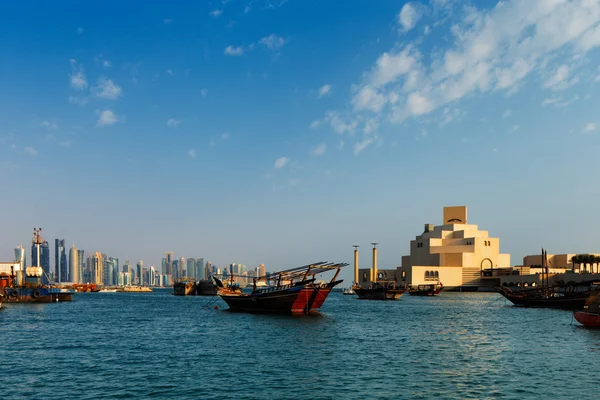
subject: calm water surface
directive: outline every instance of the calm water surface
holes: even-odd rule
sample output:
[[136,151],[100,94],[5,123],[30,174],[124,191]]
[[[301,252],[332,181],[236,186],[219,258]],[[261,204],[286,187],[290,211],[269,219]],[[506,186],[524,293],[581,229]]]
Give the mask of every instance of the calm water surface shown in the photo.
[[361,301],[338,293],[332,293],[322,309],[323,317],[290,317],[240,314],[223,311],[228,307],[219,299],[215,301],[219,309],[208,306],[210,297],[173,297],[167,289],[150,293],[84,293],[76,295],[72,303],[33,305],[7,305],[0,312],[0,386],[5,399],[123,398],[272,399],[362,399],[369,398],[428,399],[501,398],[506,399],[599,398],[600,332],[580,328],[566,311],[514,308],[497,294],[444,293],[436,298],[411,297],[406,295],[396,302]]

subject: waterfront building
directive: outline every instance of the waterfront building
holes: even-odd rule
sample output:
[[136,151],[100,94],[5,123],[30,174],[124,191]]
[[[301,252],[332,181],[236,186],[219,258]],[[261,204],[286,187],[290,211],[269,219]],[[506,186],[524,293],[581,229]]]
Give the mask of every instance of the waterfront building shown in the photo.
[[195,278],[199,280],[206,279],[206,274],[204,264],[204,260],[203,258],[199,258],[195,260],[195,267],[194,265],[195,271]]
[[65,239],[55,239],[55,279],[59,282],[68,282],[69,280],[66,254],[65,247]]
[[144,263],[143,260],[140,260],[136,265],[136,270],[137,284],[141,285],[139,286],[143,285],[143,267]]
[[179,272],[178,277],[183,278],[185,275],[186,277],[186,260],[184,257],[180,257],[178,265],[179,267]]
[[265,264],[260,264],[258,268],[257,274],[258,272],[258,277],[261,277],[266,275],[266,269],[264,265]]
[[93,256],[90,261],[91,261],[90,271],[91,273],[91,279],[92,283],[99,285],[103,285],[104,271],[104,258],[103,254],[99,252],[95,252]]
[[172,277],[174,280],[179,278],[179,262],[176,258],[175,260],[172,260],[171,267]]
[[69,270],[70,282],[75,283],[79,283],[80,281],[79,253],[78,249],[73,244],[69,252]]
[[195,259],[193,258],[188,258],[186,261],[186,269],[187,275],[188,277],[196,279],[197,277],[195,265]]
[[[576,257],[574,262],[573,257],[575,257],[579,254],[572,253],[560,254],[550,254],[548,253],[546,258],[548,268],[553,269],[562,269],[563,271],[568,270],[579,273],[584,272],[598,273],[600,268],[599,262],[597,261],[590,262],[585,260],[579,263]],[[527,267],[531,269],[531,272],[541,272],[542,258],[541,254],[536,255],[528,255],[523,258],[523,267]],[[590,256],[600,257],[600,253],[584,253]]]
[[[500,239],[488,236],[488,231],[480,230],[477,225],[467,223],[467,206],[443,207],[443,221],[441,225],[425,224],[424,232],[410,242],[410,254],[402,257],[402,266],[397,268],[395,272],[391,271],[388,279],[396,278],[399,283],[416,285],[440,281],[447,288],[466,286],[476,287],[482,285],[482,278],[492,276],[500,270],[510,271],[510,255],[500,253]],[[369,275],[369,270],[361,269],[359,273],[359,283],[367,282],[373,279]],[[376,277],[382,280],[382,275],[387,274],[388,270],[381,270]]]
[[148,283],[150,287],[151,286],[156,286],[156,271],[154,265],[150,266],[149,275],[150,278]]

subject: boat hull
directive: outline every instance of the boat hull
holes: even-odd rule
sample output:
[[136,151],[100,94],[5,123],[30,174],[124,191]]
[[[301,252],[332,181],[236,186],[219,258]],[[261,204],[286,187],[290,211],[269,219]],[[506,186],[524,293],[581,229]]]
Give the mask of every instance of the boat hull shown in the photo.
[[210,281],[206,280],[200,280],[196,285],[196,295],[201,296],[216,296],[218,290],[217,286]]
[[573,313],[575,320],[586,327],[595,328],[600,328],[600,314],[586,312],[584,311],[577,311]]
[[573,310],[580,309],[584,307],[588,294],[582,294],[579,296],[573,296],[547,297],[530,294],[502,290],[498,292],[516,306],[538,308],[549,308]]
[[324,285],[311,285],[304,287],[292,307],[292,314],[317,314],[326,299],[331,292],[333,288],[342,282],[342,280],[338,280]]
[[174,291],[173,294],[177,296],[192,296],[196,294],[196,286],[194,282],[176,282],[173,286]]
[[300,307],[300,303],[296,303],[300,295],[303,291],[303,287],[293,287],[285,290],[278,290],[270,292],[261,292],[249,294],[220,294],[220,296],[228,305],[230,310],[236,312],[265,313],[292,314],[298,314],[303,313],[304,308]]
[[47,288],[25,288],[20,287],[16,288],[5,288],[4,293],[4,302],[9,303],[48,303],[57,302],[72,301],[72,294],[53,291]]
[[379,287],[373,288],[362,288],[357,287],[352,288],[359,299],[372,300],[396,300],[400,298],[405,291],[404,289]]

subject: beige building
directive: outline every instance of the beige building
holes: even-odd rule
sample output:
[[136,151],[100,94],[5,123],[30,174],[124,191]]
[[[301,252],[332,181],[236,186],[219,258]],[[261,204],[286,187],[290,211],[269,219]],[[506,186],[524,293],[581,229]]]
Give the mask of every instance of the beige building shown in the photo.
[[[573,265],[572,257],[578,255],[569,253],[570,254],[547,254],[547,264],[548,268],[573,270],[579,272],[598,272],[598,266],[596,263],[592,264],[577,264]],[[541,268],[542,262],[542,257],[540,253],[539,255],[531,255],[523,257],[523,266],[533,269]],[[592,255],[600,257],[600,254],[596,253],[585,253]]]
[[508,272],[510,268],[510,255],[500,253],[500,238],[489,237],[488,231],[480,230],[477,225],[467,223],[467,206],[444,207],[442,225],[425,224],[424,232],[410,242],[410,255],[402,257],[402,266],[397,268],[396,275],[398,282],[415,285],[441,281],[446,288],[465,286],[477,286],[484,285],[484,277],[495,275],[501,270]]

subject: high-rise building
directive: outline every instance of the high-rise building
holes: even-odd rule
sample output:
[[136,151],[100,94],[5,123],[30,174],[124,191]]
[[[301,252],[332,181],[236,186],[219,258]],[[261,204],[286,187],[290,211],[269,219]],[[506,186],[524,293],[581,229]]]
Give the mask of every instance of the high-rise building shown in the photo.
[[169,275],[173,275],[172,268],[173,256],[173,252],[166,252],[165,255],[165,265],[163,270],[163,274]]
[[205,265],[205,273],[206,279],[210,279],[214,274],[214,269],[212,263],[209,261],[207,261]]
[[183,277],[186,276],[186,259],[183,257],[182,256],[179,260],[179,277]]
[[67,260],[65,248],[65,239],[55,239],[55,276],[58,282],[69,282]]
[[21,271],[25,271],[26,266],[27,268],[26,261],[26,249],[21,245],[20,245],[15,248],[15,261],[19,263]]
[[260,264],[258,268],[258,276],[260,277],[264,277],[266,274],[266,269],[264,265],[265,264]]
[[195,260],[195,269],[196,279],[200,280],[202,279],[206,279],[206,274],[204,266],[204,262],[203,258],[200,258]]
[[85,257],[85,251],[83,250],[78,250],[78,263],[79,273],[78,271],[79,282],[85,282],[89,281],[89,277],[86,281],[85,274],[86,268],[85,264],[85,260],[84,255]]
[[[48,242],[44,241],[40,246],[40,259],[39,266],[43,268],[44,273],[42,277],[42,282],[45,284],[49,282],[49,280],[54,280],[54,276],[50,270],[50,251]],[[37,253],[37,249],[35,243],[32,247],[32,266],[38,266]]]
[[143,280],[143,260],[141,260],[137,263],[136,268],[137,283],[140,285],[144,285]]
[[196,274],[195,263],[195,259],[193,258],[188,258],[186,262],[186,273],[188,277],[196,279],[197,278]]
[[99,285],[103,285],[104,271],[104,259],[103,255],[99,252],[95,252],[91,261],[92,264],[91,267],[92,283]]
[[175,259],[176,260],[172,260],[171,265],[172,266],[171,269],[172,274],[170,275],[174,280],[179,278],[179,261]]
[[149,286],[157,286],[156,281],[156,271],[154,266],[152,265],[149,270]]
[[115,261],[116,260],[111,257],[106,257],[105,255],[105,259],[104,263],[105,267],[104,274],[104,285],[109,286],[114,286],[115,284],[115,268],[116,264]]
[[123,272],[128,273],[126,272],[131,272],[131,267],[129,261],[130,260],[126,260],[124,265],[123,266]]
[[69,270],[70,282],[76,283],[80,283],[80,277],[79,272],[80,274],[79,259],[79,252],[73,242],[73,245],[69,252]]

